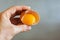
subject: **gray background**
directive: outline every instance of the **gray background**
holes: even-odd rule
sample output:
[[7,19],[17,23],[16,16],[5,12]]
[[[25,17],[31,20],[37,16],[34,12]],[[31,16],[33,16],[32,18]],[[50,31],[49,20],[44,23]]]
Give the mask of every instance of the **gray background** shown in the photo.
[[32,30],[27,32],[17,34],[12,40],[60,40],[60,0],[0,0],[0,11],[4,11],[5,10],[11,6],[16,5],[24,5],[31,6],[31,8],[37,11],[38,12],[39,12],[41,19],[39,24],[32,27]]

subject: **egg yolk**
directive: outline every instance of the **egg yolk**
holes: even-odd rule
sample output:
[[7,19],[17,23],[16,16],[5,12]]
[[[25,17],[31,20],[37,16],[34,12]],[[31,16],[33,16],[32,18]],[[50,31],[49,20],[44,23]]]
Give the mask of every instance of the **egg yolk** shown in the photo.
[[35,23],[35,17],[31,14],[26,14],[22,17],[22,21],[24,24],[31,25],[34,23]]

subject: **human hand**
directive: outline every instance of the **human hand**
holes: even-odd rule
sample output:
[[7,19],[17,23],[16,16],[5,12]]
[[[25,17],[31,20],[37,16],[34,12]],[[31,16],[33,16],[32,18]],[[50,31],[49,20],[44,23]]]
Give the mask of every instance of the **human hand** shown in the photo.
[[[14,37],[13,36],[20,32],[22,32],[27,31],[31,29],[31,26],[30,26],[23,24],[18,24],[19,19],[18,21],[19,18],[16,19],[15,17],[15,19],[11,18],[17,14],[16,11],[18,11],[29,10],[31,8],[27,6],[14,6],[12,7],[11,7],[4,11],[0,13],[0,40],[12,40],[10,39]],[[18,25],[11,24],[14,23]],[[16,14],[15,15],[15,13],[16,13]],[[21,23],[21,22],[20,21],[20,23]]]

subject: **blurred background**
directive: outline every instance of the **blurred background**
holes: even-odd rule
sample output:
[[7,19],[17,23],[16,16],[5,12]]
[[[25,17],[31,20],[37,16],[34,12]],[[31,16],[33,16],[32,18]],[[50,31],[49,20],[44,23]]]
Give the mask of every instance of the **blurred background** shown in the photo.
[[11,6],[16,5],[21,5],[19,6],[24,5],[30,6],[30,7],[38,12],[39,12],[40,17],[41,19],[39,23],[39,24],[32,26],[32,30],[30,31],[17,34],[12,40],[60,40],[60,0],[0,0],[0,10],[1,12],[5,10]]

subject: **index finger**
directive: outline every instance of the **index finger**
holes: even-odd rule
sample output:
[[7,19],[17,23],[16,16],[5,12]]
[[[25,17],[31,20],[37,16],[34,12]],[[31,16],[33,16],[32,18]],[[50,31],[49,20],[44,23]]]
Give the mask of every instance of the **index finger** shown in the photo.
[[10,18],[12,14],[13,14],[17,11],[19,10],[20,11],[25,10],[29,10],[31,8],[28,6],[15,6],[11,7],[4,11],[4,15],[5,14],[7,18]]

